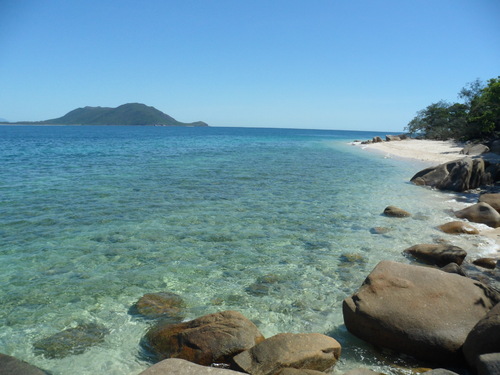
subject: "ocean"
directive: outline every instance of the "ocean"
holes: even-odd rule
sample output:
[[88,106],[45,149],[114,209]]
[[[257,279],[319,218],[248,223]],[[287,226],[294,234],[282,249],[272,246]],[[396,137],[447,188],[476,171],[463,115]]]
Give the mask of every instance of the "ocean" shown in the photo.
[[[150,365],[139,342],[153,322],[129,313],[131,307],[143,294],[166,291],[178,294],[186,302],[185,320],[224,310],[237,310],[256,323],[266,338],[281,332],[309,333],[318,332],[332,336],[342,344],[343,352],[335,373],[361,366],[391,374],[403,374],[408,363],[400,357],[402,368],[347,332],[342,319],[341,300],[355,292],[375,265],[383,259],[411,262],[400,253],[407,247],[444,238],[475,253],[487,252],[490,243],[481,237],[455,237],[438,232],[436,226],[452,219],[451,210],[466,205],[457,196],[411,185],[409,178],[425,166],[417,162],[398,160],[349,144],[356,139],[365,140],[386,133],[295,129],[143,127],[101,126],[0,126],[0,140],[0,352],[19,358],[58,375],[76,373],[81,374],[136,375]],[[80,354],[50,358],[34,349],[39,341],[80,324],[96,324],[106,328],[104,338]],[[381,215],[387,205],[396,205],[414,214],[410,219],[394,219]],[[387,234],[374,234],[373,227],[387,227]]]

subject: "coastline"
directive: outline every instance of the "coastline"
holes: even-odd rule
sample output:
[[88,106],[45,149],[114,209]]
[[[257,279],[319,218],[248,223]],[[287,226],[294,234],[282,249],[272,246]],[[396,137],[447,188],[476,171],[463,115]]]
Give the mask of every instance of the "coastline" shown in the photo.
[[[450,140],[445,141],[429,140],[406,139],[399,141],[389,141],[367,144],[362,144],[359,142],[353,142],[353,144],[359,146],[363,150],[382,154],[387,158],[414,160],[426,165],[430,167],[462,158],[467,155],[459,154],[465,144]],[[474,227],[475,225],[480,232],[480,236],[488,238],[495,243],[491,247],[492,251],[491,256],[500,257],[500,228],[492,228],[471,223]],[[500,162],[500,155],[492,154],[484,154],[484,159],[496,162]],[[415,169],[415,174],[419,171]]]

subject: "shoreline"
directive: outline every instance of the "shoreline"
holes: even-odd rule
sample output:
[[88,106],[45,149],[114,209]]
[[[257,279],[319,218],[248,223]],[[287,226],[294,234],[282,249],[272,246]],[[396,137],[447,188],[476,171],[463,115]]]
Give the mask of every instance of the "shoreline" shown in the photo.
[[[429,167],[441,164],[466,157],[468,155],[460,154],[460,151],[464,148],[464,143],[449,140],[445,141],[429,140],[406,139],[398,141],[388,141],[366,144],[361,144],[361,142],[353,142],[352,144],[357,146],[366,151],[385,155],[384,157],[389,158],[409,160],[417,161]],[[485,237],[493,241],[495,246],[491,251],[490,255],[500,257],[500,228],[492,228],[474,223],[470,223],[480,231],[479,236]],[[500,162],[500,155],[483,154],[482,157],[486,160],[494,162]],[[419,172],[416,169],[415,173]]]

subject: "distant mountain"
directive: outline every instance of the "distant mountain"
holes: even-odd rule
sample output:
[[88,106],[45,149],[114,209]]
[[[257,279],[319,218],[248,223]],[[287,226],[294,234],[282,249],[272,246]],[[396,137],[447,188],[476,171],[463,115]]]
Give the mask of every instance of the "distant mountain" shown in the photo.
[[183,123],[178,121],[153,107],[138,103],[128,103],[115,108],[103,107],[90,107],[78,108],[69,112],[65,115],[61,117],[44,121],[32,122],[18,122],[28,124],[77,125],[152,125],[175,126],[209,126],[205,123],[200,121],[191,123]]

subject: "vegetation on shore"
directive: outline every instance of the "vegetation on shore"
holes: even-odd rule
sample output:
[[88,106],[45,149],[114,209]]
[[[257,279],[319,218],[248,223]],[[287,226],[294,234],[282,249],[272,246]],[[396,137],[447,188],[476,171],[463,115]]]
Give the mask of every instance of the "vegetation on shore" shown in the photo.
[[452,103],[442,100],[431,104],[424,109],[418,111],[416,116],[410,121],[405,129],[411,134],[428,139],[444,140],[448,139],[467,140],[487,140],[500,137],[500,76],[489,79],[486,84],[478,79],[468,84],[459,92],[458,96],[463,102]]

